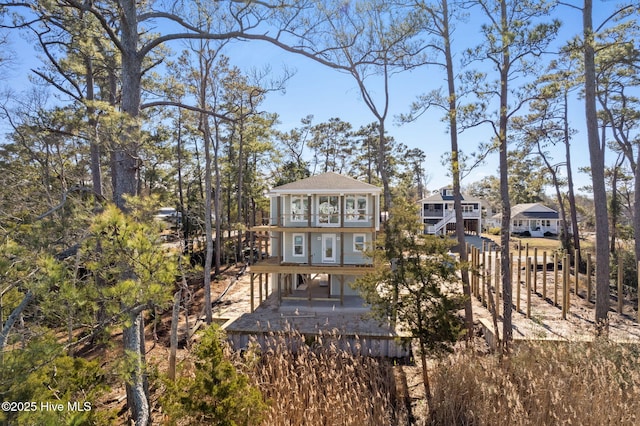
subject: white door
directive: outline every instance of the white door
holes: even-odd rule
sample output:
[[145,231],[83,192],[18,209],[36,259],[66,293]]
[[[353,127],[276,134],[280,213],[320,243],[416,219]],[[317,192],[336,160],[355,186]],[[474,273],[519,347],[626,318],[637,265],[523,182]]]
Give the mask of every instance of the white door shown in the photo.
[[322,263],[331,263],[336,261],[336,234],[322,234]]

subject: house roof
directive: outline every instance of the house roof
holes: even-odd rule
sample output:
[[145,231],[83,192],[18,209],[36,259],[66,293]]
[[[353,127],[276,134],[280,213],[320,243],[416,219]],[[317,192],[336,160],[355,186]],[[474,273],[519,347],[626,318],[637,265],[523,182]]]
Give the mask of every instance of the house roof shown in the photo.
[[352,192],[381,193],[381,188],[334,172],[328,172],[276,187],[271,190],[272,193],[280,194],[285,193],[326,193],[343,192],[347,191]]
[[[539,203],[525,203],[523,204],[517,204],[511,208],[511,219],[517,219],[521,218],[528,219],[558,219],[559,215],[558,212]],[[494,215],[492,219],[501,219],[503,214],[499,213]]]
[[[453,195],[449,195],[443,196],[442,191],[438,191],[433,193],[433,194],[420,200],[419,203],[421,204],[425,202],[453,201],[454,199]],[[466,195],[462,194],[462,200],[466,202],[474,202],[481,203],[482,200]],[[449,187],[444,189],[450,189]]]

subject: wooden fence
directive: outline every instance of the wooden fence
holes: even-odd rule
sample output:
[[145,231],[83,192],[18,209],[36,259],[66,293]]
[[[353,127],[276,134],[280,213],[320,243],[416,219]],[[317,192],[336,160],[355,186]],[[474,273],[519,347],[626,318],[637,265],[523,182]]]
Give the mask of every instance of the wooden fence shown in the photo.
[[[526,313],[527,318],[531,318],[532,294],[539,296],[558,307],[562,319],[566,319],[570,309],[571,297],[579,297],[590,302],[595,299],[593,274],[595,270],[590,254],[586,256],[584,274],[575,265],[574,259],[580,259],[578,250],[574,251],[573,259],[567,252],[554,252],[540,251],[536,248],[530,249],[527,244],[524,248],[520,245],[510,255],[510,268],[512,280],[512,297],[516,299],[511,301],[516,311]],[[501,262],[500,248],[493,243],[484,242],[482,248],[469,245],[466,246],[470,267],[470,283],[472,294],[486,306],[500,315],[502,291],[500,260]],[[615,299],[617,312],[622,314],[625,306],[625,293],[629,299],[630,305],[632,295],[637,299],[633,305],[638,322],[640,323],[640,298],[636,289],[623,285],[623,265],[620,261],[617,266],[617,279],[609,298]],[[640,284],[640,262],[638,262],[638,281]]]

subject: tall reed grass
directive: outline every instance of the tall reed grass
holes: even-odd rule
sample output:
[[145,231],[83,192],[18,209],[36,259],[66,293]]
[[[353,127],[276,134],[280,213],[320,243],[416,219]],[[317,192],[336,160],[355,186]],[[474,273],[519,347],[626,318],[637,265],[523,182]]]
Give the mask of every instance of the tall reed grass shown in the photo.
[[243,366],[270,404],[264,425],[300,425],[374,425],[378,426],[406,424],[406,412],[397,404],[395,380],[391,364],[386,362],[358,355],[358,348],[348,351],[340,349],[339,335],[324,335],[314,340],[308,339],[294,331],[269,335],[259,349],[253,349],[244,354]]
[[480,355],[471,351],[458,352],[445,359],[434,371],[434,394],[429,423],[435,425],[561,425],[601,426],[606,425],[640,425],[640,364],[638,360],[639,350],[637,346],[615,344],[601,341],[592,343],[563,343],[553,342],[519,343],[511,355],[500,359],[493,355]]

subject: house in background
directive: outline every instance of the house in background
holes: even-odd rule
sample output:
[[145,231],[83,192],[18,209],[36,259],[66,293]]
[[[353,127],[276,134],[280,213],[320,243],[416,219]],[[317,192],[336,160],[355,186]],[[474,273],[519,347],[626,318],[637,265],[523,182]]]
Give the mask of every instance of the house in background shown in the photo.
[[[527,203],[523,204],[518,204],[512,207],[511,211],[510,232],[518,234],[528,232],[531,237],[542,237],[547,233],[556,235],[559,233],[560,221],[558,212],[539,203]],[[500,213],[493,216],[492,218],[496,223],[500,224],[503,215]]]
[[373,243],[380,228],[380,188],[333,172],[329,172],[273,188],[270,192],[270,225],[252,228],[254,232],[268,232],[270,237],[270,257],[250,266],[252,282],[258,278],[261,299],[275,293],[280,303],[291,300],[318,301],[332,301],[342,307],[348,298],[350,305],[362,307],[363,303],[357,292],[351,285],[357,276],[364,274],[370,270],[372,260],[363,253]]
[[[456,220],[454,206],[453,189],[446,187],[435,192],[430,196],[419,201],[421,220],[424,226],[424,230],[425,234],[439,234],[443,235],[451,232],[455,232]],[[462,212],[463,216],[465,233],[479,235],[482,230],[482,201],[462,194]]]

